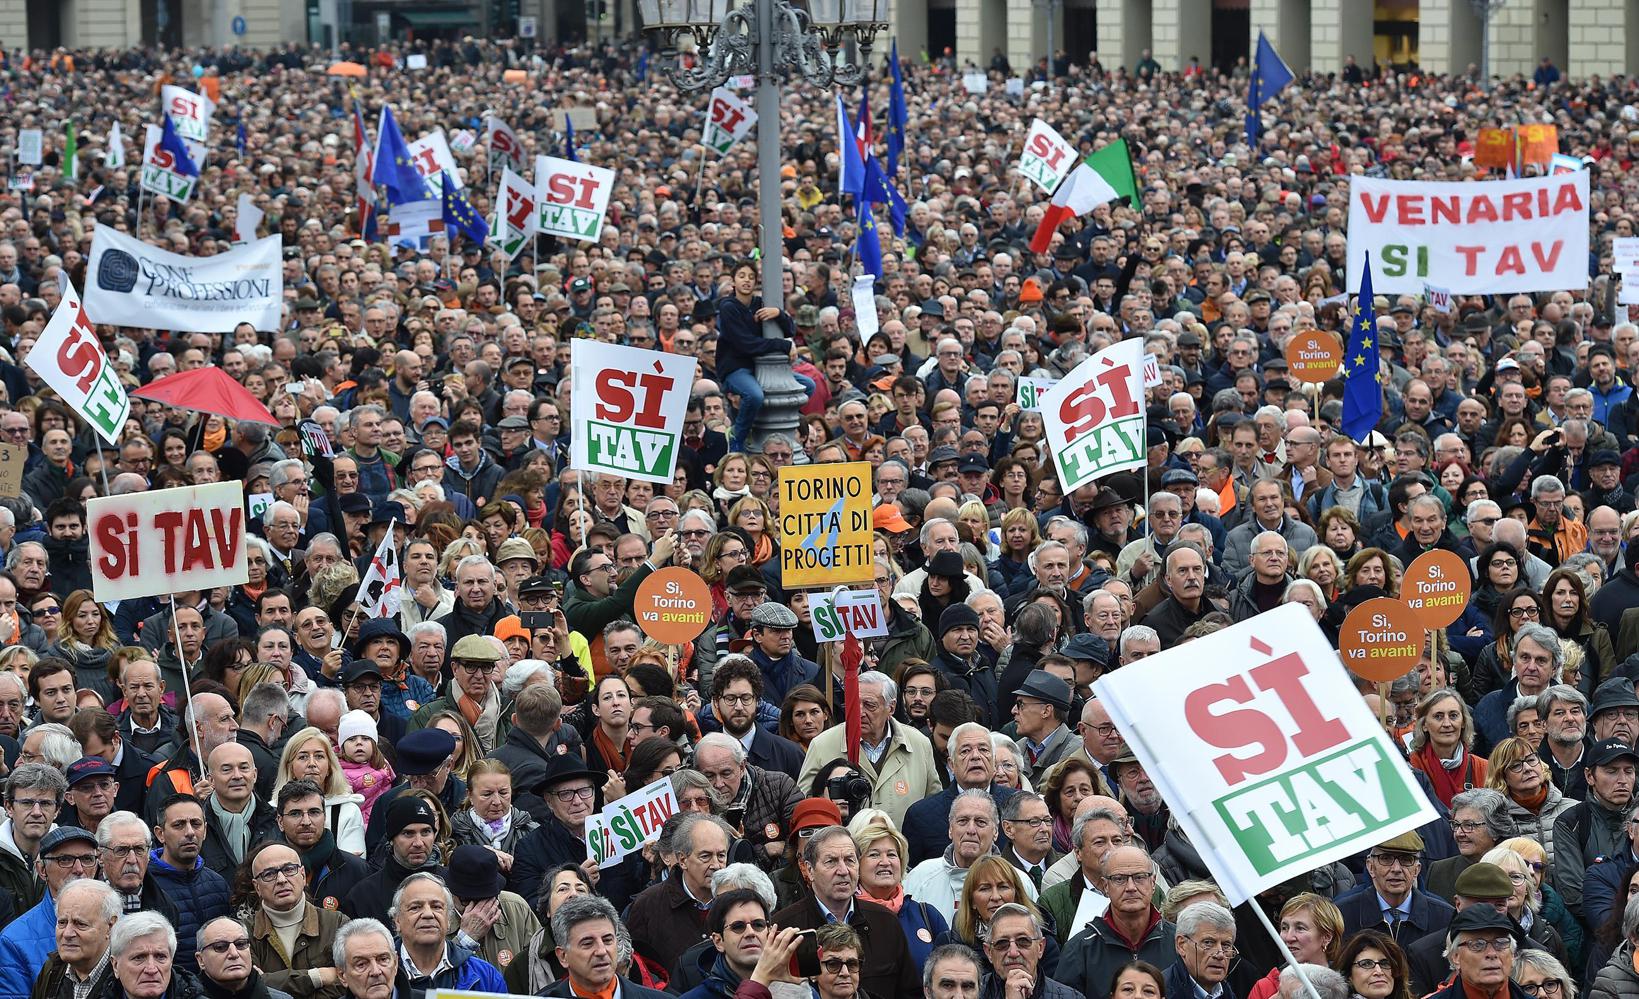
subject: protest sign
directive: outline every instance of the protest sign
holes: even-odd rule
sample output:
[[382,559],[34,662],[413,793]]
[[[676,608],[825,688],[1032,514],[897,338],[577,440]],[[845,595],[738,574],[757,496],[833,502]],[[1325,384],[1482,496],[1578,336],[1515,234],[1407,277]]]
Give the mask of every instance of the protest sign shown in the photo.
[[962,84],[965,91],[973,95],[983,95],[988,87],[988,78],[983,72],[972,71],[964,73],[962,77]]
[[537,229],[540,233],[594,243],[600,238],[606,211],[615,180],[615,171],[594,165],[550,156],[538,156],[536,160],[535,187],[538,205]]
[[1422,650],[1422,625],[1416,614],[1402,601],[1386,596],[1363,601],[1350,611],[1340,629],[1337,648],[1344,664],[1350,671],[1367,680],[1386,683],[1403,676],[1417,664]]
[[571,441],[571,468],[610,473],[657,483],[671,483],[682,437],[685,413],[697,366],[696,358],[576,338],[571,345],[572,425],[578,428]]
[[1512,128],[1480,128],[1474,145],[1473,160],[1475,166],[1489,169],[1506,170],[1514,166],[1515,146],[1515,137]]
[[130,401],[118,374],[108,360],[84,306],[70,283],[62,288],[61,301],[28,356],[26,363],[74,412],[93,426],[105,442],[117,446],[130,410]]
[[707,122],[703,142],[720,155],[726,154],[733,144],[745,136],[757,120],[757,115],[750,105],[727,88],[720,86],[712,91],[708,108]]
[[39,166],[42,162],[43,134],[41,129],[20,129],[17,136],[17,161],[21,164],[33,166]]
[[1021,412],[1040,412],[1039,402],[1041,395],[1058,383],[1058,379],[1049,379],[1021,376],[1017,380],[1015,402],[1019,405]]
[[1322,383],[1335,376],[1340,365],[1343,347],[1332,333],[1316,330],[1297,333],[1288,343],[1284,353],[1290,374],[1301,381],[1314,384]]
[[1444,628],[1456,622],[1463,614],[1471,593],[1472,579],[1466,560],[1458,554],[1442,549],[1432,549],[1415,558],[1403,573],[1400,592],[1402,599],[1426,629]]
[[1037,399],[1045,421],[1047,439],[1065,494],[1106,474],[1142,466],[1146,460],[1146,419],[1142,378],[1143,340],[1134,337],[1117,343],[1089,357]]
[[405,58],[405,68],[410,71],[418,71],[425,70],[428,66],[428,59],[425,53],[408,53]]
[[1142,359],[1142,380],[1144,389],[1147,390],[1161,385],[1163,381],[1157,356],[1146,352]]
[[252,493],[246,499],[247,513],[250,522],[257,522],[262,520],[266,512],[271,506],[275,498],[273,493]]
[[867,274],[856,275],[851,290],[851,300],[854,307],[856,329],[861,337],[868,338],[879,330],[879,321],[874,288],[876,276]]
[[246,520],[241,482],[231,481],[90,499],[87,508],[87,529],[95,600],[102,602],[242,584],[248,580],[244,537]]
[[1005,87],[1005,93],[1008,97],[1023,98],[1025,91],[1025,80],[1021,77],[1010,77],[1006,80]]
[[[162,127],[154,125],[146,125],[143,157],[140,181],[143,191],[185,203],[190,197],[198,179],[197,174],[182,173],[171,152],[161,147]],[[205,153],[203,145],[183,140],[196,169],[203,163]]]
[[8,189],[20,191],[33,191],[35,187],[34,173],[32,168],[20,167],[8,181]]
[[873,534],[871,499],[872,466],[866,461],[834,464],[781,467],[778,477],[782,586],[788,589],[873,582],[872,546]]
[[86,279],[85,306],[94,322],[133,327],[147,327],[189,332],[218,333],[246,321],[259,331],[280,329],[283,284],[281,238],[275,234],[209,257],[189,257],[165,251],[101,224],[94,231]]
[[356,604],[371,618],[387,617],[399,613],[403,594],[403,581],[396,536],[396,520],[393,520],[379,544],[368,569],[357,590]]
[[1549,164],[1549,173],[1553,175],[1575,172],[1583,168],[1583,161],[1574,156],[1556,153],[1551,158]]
[[1627,305],[1639,305],[1639,272],[1627,272],[1622,274],[1618,294],[1618,304]]
[[1075,148],[1052,127],[1040,118],[1035,118],[1027,134],[1016,170],[1048,194],[1052,193],[1079,161]]
[[477,146],[477,134],[468,129],[461,129],[456,131],[449,136],[449,144],[453,152],[467,153]]
[[486,136],[490,146],[491,153],[501,165],[516,171],[522,169],[525,161],[523,146],[516,133],[498,117],[493,114],[486,116]]
[[22,481],[29,451],[26,447],[0,443],[0,496],[20,496],[22,491]]
[[1564,175],[1480,182],[1426,182],[1350,177],[1348,235],[1348,291],[1357,293],[1363,269],[1352,265],[1367,255],[1376,294],[1421,293],[1425,284],[1433,284],[1459,295],[1508,294],[1583,288],[1587,283],[1589,177],[1586,170]]
[[1424,288],[1424,298],[1437,314],[1444,315],[1450,314],[1452,310],[1451,293],[1449,289],[1425,283]]
[[162,89],[162,112],[169,116],[178,135],[184,139],[201,145],[207,142],[210,122],[216,105],[203,94],[188,91],[175,85],[165,85]]
[[1523,166],[1535,165],[1547,167],[1558,152],[1557,126],[1550,124],[1529,124],[1518,127],[1519,161]]
[[445,233],[441,197],[401,203],[390,206],[382,231],[388,243],[395,247],[404,246],[420,249],[426,249],[432,236]]
[[435,193],[442,190],[442,176],[448,175],[453,187],[461,189],[464,185],[445,134],[440,128],[408,145],[412,164],[420,176],[426,180],[429,190]]
[[490,242],[503,250],[513,260],[529,243],[536,231],[537,205],[534,186],[506,165],[503,169],[496,203],[497,207],[495,221],[490,230]]
[[1615,237],[1612,242],[1612,269],[1619,273],[1625,273],[1639,271],[1639,237]]
[[853,591],[838,586],[834,591],[812,593],[809,598],[811,624],[816,640],[821,643],[841,642],[850,634],[857,638],[882,637],[888,634],[886,615],[879,594],[875,589]]
[[1233,906],[1265,889],[1359,852],[1437,817],[1377,720],[1371,715],[1320,629],[1303,606],[1287,605],[1101,677],[1093,690]]
[[644,634],[655,641],[670,645],[681,645],[698,637],[710,622],[713,612],[712,596],[709,585],[694,571],[677,565],[657,569],[643,580],[635,594],[633,615]]
[[607,805],[602,812],[586,820],[585,835],[589,856],[595,860],[599,868],[607,868],[616,864],[658,835],[666,820],[679,810],[670,777],[662,777],[652,783]]
[[265,214],[256,204],[250,193],[241,193],[238,198],[235,221],[236,246],[247,244],[255,239],[257,230]]

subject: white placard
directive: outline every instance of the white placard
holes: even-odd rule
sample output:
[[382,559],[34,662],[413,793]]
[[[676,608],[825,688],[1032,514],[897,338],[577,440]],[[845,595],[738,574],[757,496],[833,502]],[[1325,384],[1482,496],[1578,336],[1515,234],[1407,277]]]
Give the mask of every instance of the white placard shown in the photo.
[[21,164],[32,166],[38,166],[42,164],[43,142],[43,132],[39,129],[22,129],[18,131],[17,144],[17,161]]
[[1050,125],[1037,117],[1032,123],[1015,169],[1046,193],[1051,194],[1076,165],[1078,161],[1075,148]]
[[90,499],[87,508],[87,528],[94,597],[103,602],[242,584],[248,580],[244,536],[246,516],[241,482],[231,481]]
[[878,331],[880,327],[874,285],[877,275],[862,274],[855,276],[851,292],[851,296],[855,311],[857,329],[862,341]]
[[549,156],[538,156],[536,160],[535,189],[538,205],[538,227],[539,233],[594,243],[600,238],[609,201],[615,181],[615,171],[595,165]]
[[[162,89],[162,111],[171,118],[174,128],[182,138],[191,142],[207,143],[210,123],[216,105],[204,94],[188,91],[176,85],[165,85]],[[202,157],[198,157],[196,163],[202,162]]]
[[857,638],[882,637],[888,634],[887,617],[876,589],[852,590],[840,587],[828,593],[816,591],[810,594],[809,601],[812,628],[818,643],[842,642],[850,634]]
[[276,234],[210,257],[189,257],[162,250],[104,225],[95,227],[86,278],[85,307],[93,322],[132,327],[147,327],[190,332],[219,333],[242,321],[263,332],[279,330],[283,294],[282,239]]
[[60,284],[62,298],[27,359],[27,364],[77,414],[93,426],[105,441],[118,447],[130,409],[129,398],[116,370],[109,362],[81,300],[66,277]]
[[698,363],[694,357],[582,339],[571,340],[571,415],[576,431],[571,440],[571,468],[616,474],[657,483],[671,483],[682,441],[685,414]]
[[412,161],[419,175],[426,179],[430,191],[438,195],[442,190],[441,175],[449,175],[453,188],[462,189],[464,185],[443,129],[436,130],[408,145]]

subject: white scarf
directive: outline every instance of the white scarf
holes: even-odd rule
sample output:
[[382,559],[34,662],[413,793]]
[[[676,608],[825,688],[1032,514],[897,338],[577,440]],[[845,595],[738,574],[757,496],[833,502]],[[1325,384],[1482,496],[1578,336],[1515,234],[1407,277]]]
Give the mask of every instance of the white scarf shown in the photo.
[[469,810],[469,814],[473,821],[478,833],[488,840],[488,845],[498,850],[510,832],[512,824],[512,814],[511,809],[500,821],[492,822],[483,818],[474,810]]

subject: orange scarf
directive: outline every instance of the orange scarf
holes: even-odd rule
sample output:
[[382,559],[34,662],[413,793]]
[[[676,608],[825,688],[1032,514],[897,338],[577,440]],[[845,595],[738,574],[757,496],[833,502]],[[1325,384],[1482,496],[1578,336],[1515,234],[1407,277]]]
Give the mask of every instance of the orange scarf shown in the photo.
[[619,772],[624,772],[627,765],[624,755],[599,725],[594,727],[593,732],[594,743],[608,768]]
[[583,999],[613,999],[617,985],[618,978],[612,978],[606,987],[601,989],[594,988],[583,983],[571,975],[569,979],[571,990],[574,995]]
[[757,536],[752,556],[749,561],[754,565],[764,565],[772,556],[772,540],[765,530]]
[[1535,794],[1527,798],[1510,795],[1513,801],[1534,815],[1539,814],[1548,796],[1548,785],[1545,781],[1538,789]]
[[475,703],[461,690],[457,687],[456,705],[470,726],[476,727],[482,711],[481,705]]

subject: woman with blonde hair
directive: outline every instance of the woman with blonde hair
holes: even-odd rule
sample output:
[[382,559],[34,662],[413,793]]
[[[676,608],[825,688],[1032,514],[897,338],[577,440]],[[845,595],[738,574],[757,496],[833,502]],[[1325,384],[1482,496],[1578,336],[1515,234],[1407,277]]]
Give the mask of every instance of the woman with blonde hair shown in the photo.
[[440,578],[447,581],[453,580],[456,566],[462,558],[476,554],[488,555],[482,543],[464,536],[456,539],[448,544],[440,555],[438,573]]
[[1036,904],[1033,886],[1026,881],[1018,868],[998,854],[992,854],[979,858],[968,870],[960,890],[950,931],[935,940],[936,945],[962,943],[982,955],[988,954],[985,944],[989,934],[989,923],[996,910],[1006,903],[1018,904],[1029,910],[1043,928],[1044,950],[1040,963],[1041,973],[1049,977],[1056,968],[1060,950],[1056,937],[1056,925],[1052,917]]
[[[880,810],[866,809],[851,819],[849,826],[859,857],[859,885],[856,896],[885,906],[897,915],[919,973],[938,936],[949,930],[945,918],[935,907],[911,898],[902,888],[909,854],[907,842]],[[887,820],[885,824],[866,817],[877,813]]]
[[292,735],[281,752],[271,797],[275,802],[281,786],[292,780],[309,780],[316,784],[324,795],[326,824],[338,848],[362,857],[366,854],[364,822],[361,807],[364,798],[351,790],[328,736],[320,729],[309,726]]
[[1548,764],[1539,757],[1536,747],[1525,739],[1510,737],[1502,740],[1494,747],[1488,761],[1488,773],[1484,785],[1504,795],[1509,815],[1520,835],[1530,837],[1542,845],[1548,866],[1552,867],[1554,851],[1554,826],[1558,816],[1577,804],[1576,800],[1565,797],[1553,782]]
[[1327,602],[1334,601],[1341,591],[1340,587],[1344,566],[1338,554],[1324,544],[1310,546],[1298,559],[1296,572],[1299,578],[1310,580],[1320,587]]
[[1026,508],[1014,508],[1002,513],[999,531],[1000,539],[990,567],[1000,573],[1005,585],[1011,588],[1015,581],[1032,573],[1027,560],[1042,539],[1036,515]]
[[[987,563],[992,554],[992,546],[989,539],[990,521],[989,512],[983,503],[978,500],[969,500],[959,507],[957,515],[957,524],[968,526],[972,535],[972,543]],[[982,572],[978,578],[985,578]]]
[[760,568],[768,563],[779,559],[779,547],[771,532],[771,513],[768,503],[756,496],[748,495],[736,501],[729,509],[727,519],[727,528],[738,528],[750,539],[749,564]]
[[[1336,969],[1345,938],[1343,916],[1334,903],[1323,896],[1310,892],[1304,892],[1294,896],[1283,905],[1277,925],[1280,937],[1298,963],[1316,965]],[[1278,994],[1281,968],[1277,967],[1250,989],[1247,999],[1270,999]]]
[[441,728],[450,733],[456,740],[457,744],[451,768],[451,774],[465,781],[471,768],[482,756],[480,745],[474,729],[458,711],[444,710],[431,715],[426,719],[425,728]]

